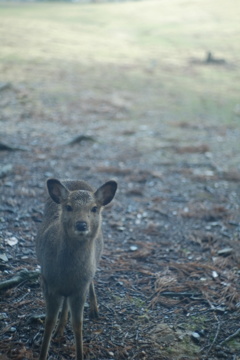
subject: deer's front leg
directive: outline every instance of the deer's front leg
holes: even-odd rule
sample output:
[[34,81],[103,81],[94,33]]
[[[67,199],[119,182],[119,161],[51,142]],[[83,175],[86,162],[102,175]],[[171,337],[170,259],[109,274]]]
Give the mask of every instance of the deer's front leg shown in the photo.
[[83,313],[84,305],[86,297],[86,292],[85,290],[84,294],[78,294],[70,297],[69,300],[69,304],[71,313],[72,321],[72,325],[75,338],[76,352],[76,360],[83,360],[83,344],[82,335],[83,317]]
[[50,343],[52,332],[56,323],[57,318],[58,314],[62,301],[62,297],[54,294],[49,295],[46,291],[45,293],[46,307],[46,314],[45,327],[42,345],[41,348],[39,360],[46,360]]

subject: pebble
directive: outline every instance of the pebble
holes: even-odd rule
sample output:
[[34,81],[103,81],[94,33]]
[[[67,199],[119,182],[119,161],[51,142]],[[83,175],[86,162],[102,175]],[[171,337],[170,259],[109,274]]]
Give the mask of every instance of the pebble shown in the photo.
[[8,317],[7,313],[0,313],[0,320],[3,320],[8,318]]
[[192,339],[195,341],[199,342],[201,337],[199,334],[200,333],[194,332],[191,334]]
[[225,247],[227,248],[224,248],[218,251],[218,255],[223,256],[227,256],[231,254],[233,250],[233,249],[229,247]]

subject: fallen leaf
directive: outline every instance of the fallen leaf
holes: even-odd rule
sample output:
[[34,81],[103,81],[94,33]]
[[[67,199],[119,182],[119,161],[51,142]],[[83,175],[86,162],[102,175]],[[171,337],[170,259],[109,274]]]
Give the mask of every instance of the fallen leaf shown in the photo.
[[4,262],[7,262],[8,260],[8,258],[6,254],[4,253],[2,254],[0,254],[0,260]]
[[14,246],[18,243],[18,239],[16,237],[12,237],[10,238],[5,240],[5,241],[9,246],[13,247]]

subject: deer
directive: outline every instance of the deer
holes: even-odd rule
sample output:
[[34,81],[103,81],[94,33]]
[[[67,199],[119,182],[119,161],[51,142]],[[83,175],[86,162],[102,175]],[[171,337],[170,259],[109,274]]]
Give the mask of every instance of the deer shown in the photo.
[[102,209],[113,200],[117,189],[117,181],[111,180],[106,182],[96,190],[86,182],[81,180],[59,180],[51,177],[47,182],[47,188],[49,196],[46,202],[42,222],[38,230],[36,238],[36,252],[41,268],[41,283],[46,305],[46,312],[45,327],[39,360],[46,360],[53,331],[60,312],[59,321],[55,334],[62,336],[70,312],[76,350],[76,360],[83,360],[83,345],[82,332],[84,303],[89,292],[89,316],[94,319],[98,317],[98,304],[93,281],[103,248],[102,221]]

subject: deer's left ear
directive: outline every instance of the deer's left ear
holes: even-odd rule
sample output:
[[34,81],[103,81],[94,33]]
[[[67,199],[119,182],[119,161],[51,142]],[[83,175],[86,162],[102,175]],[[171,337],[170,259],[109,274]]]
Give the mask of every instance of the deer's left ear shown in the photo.
[[94,194],[97,201],[102,206],[104,206],[110,203],[114,197],[117,189],[117,182],[113,180],[111,180],[102,185]]
[[47,182],[47,186],[49,194],[53,201],[57,203],[57,204],[61,204],[64,200],[66,200],[69,194],[69,192],[67,188],[57,179],[48,179]]

